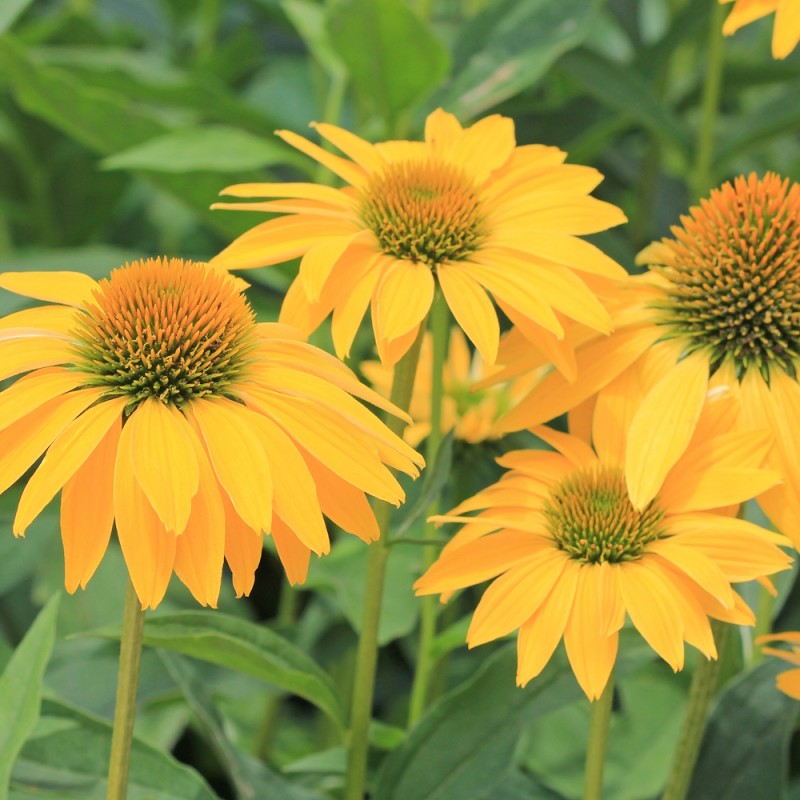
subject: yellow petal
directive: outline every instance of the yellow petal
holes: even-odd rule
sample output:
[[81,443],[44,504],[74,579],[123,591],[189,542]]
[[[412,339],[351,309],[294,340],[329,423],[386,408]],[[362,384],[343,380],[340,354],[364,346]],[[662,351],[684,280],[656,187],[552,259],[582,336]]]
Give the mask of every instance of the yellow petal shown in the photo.
[[126,423],[130,427],[132,467],[141,488],[168,531],[178,534],[182,533],[188,521],[193,497],[197,493],[199,482],[199,470],[193,442],[195,435],[183,414],[171,405],[167,405],[154,398],[148,398],[136,408]]
[[269,197],[296,198],[314,200],[339,207],[343,210],[352,210],[353,202],[342,190],[331,187],[314,183],[290,182],[292,183],[251,183],[232,185],[222,190],[219,195],[224,195],[245,198],[260,198]]
[[61,496],[60,525],[65,564],[65,587],[69,593],[74,593],[78,587],[85,588],[105,554],[110,537],[114,520],[114,468],[122,425],[120,415],[111,426],[102,440],[63,487]]
[[557,200],[553,199],[552,204],[547,207],[527,212],[521,211],[518,216],[503,221],[507,224],[522,228],[528,228],[533,232],[543,232],[572,235],[586,235],[599,232],[626,222],[628,217],[616,206],[589,196],[583,197],[572,197],[568,195]]
[[272,534],[280,560],[283,566],[290,585],[302,584],[306,580],[310,558],[310,549],[298,538],[298,532],[276,517],[273,522]]
[[312,158],[324,166],[350,184],[356,186],[363,184],[366,178],[366,174],[362,168],[353,163],[326,151],[317,145],[292,132],[284,130],[276,130],[275,134],[289,144]]
[[617,376],[597,394],[592,430],[592,436],[595,448],[601,461],[622,466],[625,462],[625,455],[628,433],[632,421],[642,402],[643,388],[639,371],[635,364]]
[[435,285],[431,270],[425,263],[418,262],[397,261],[385,271],[376,289],[373,303],[377,322],[376,337],[389,341],[397,339],[416,327],[426,317],[433,301]]
[[243,407],[228,400],[221,399],[211,400],[193,400],[189,410],[190,419],[195,421],[204,440],[214,471],[221,486],[230,498],[237,513],[248,527],[258,532],[268,531],[272,520],[272,480],[268,460],[259,441],[247,424]]
[[254,530],[247,525],[236,512],[226,492],[220,491],[222,501],[225,513],[225,559],[232,573],[233,585],[237,597],[249,595],[253,587],[255,578],[255,572],[260,562],[263,550],[263,536],[261,532]]
[[63,271],[45,272],[7,272],[0,274],[0,287],[19,295],[45,301],[83,308],[91,299],[98,286],[97,282],[84,273]]
[[46,306],[24,309],[0,318],[0,333],[12,329],[26,329],[32,332],[37,331],[41,334],[52,334],[70,338],[72,333],[81,317],[81,313],[74,308],[57,305]]
[[537,436],[542,439],[567,458],[576,468],[580,469],[592,466],[597,463],[597,458],[589,445],[577,437],[566,434],[544,426],[538,426],[530,430]]
[[493,171],[504,165],[512,155],[516,144],[513,119],[495,114],[481,119],[463,131],[461,135],[454,143],[449,157],[456,163],[465,166],[479,184],[485,181]]
[[440,108],[438,108],[428,115],[425,124],[425,142],[437,156],[447,157],[453,146],[460,138],[463,130],[456,117]]
[[86,376],[80,373],[45,367],[21,378],[0,394],[0,430],[4,429],[55,397],[71,391],[86,381]]
[[800,40],[800,6],[796,1],[788,0],[779,0],[774,25],[772,45],[772,54],[774,58],[784,58],[792,52]]
[[723,27],[723,34],[728,35],[733,33],[741,27],[770,13],[776,10],[778,0],[739,0],[738,1],[726,19]]
[[176,546],[176,536],[167,530],[151,506],[133,474],[130,425],[124,425],[120,437],[114,471],[114,506],[116,525],[119,541],[132,583],[143,609],[156,607],[164,597],[173,569]]
[[734,605],[733,593],[730,584],[717,564],[699,549],[681,544],[681,537],[669,537],[657,541],[648,546],[648,552],[666,560],[690,578],[707,592],[716,598],[727,609]]
[[350,245],[360,238],[372,237],[372,233],[364,231],[343,236],[332,237],[324,240],[307,251],[303,257],[300,266],[299,275],[308,297],[311,302],[316,302],[320,300],[322,291],[335,265],[340,258],[347,258],[347,252]]
[[57,339],[45,336],[39,336],[22,339],[16,339],[0,341],[0,381],[27,371],[69,363],[75,359],[75,349],[73,344],[63,339]]
[[670,370],[647,395],[634,418],[628,433],[625,472],[631,501],[636,509],[642,509],[656,496],[670,470],[685,450],[691,439],[705,399],[708,383],[708,357],[696,352],[686,358]]
[[53,442],[43,460],[26,485],[21,497],[14,522],[13,528],[15,536],[23,536],[27,528],[55,495],[93,453],[112,427],[120,421],[127,398],[115,398],[92,407],[68,425]]
[[499,342],[499,324],[496,312],[486,293],[480,285],[461,270],[457,264],[442,264],[437,267],[437,276],[446,301],[456,320],[476,347],[487,364],[495,364]]
[[342,128],[326,123],[312,123],[311,127],[315,128],[321,135],[357,164],[368,172],[376,172],[382,170],[385,164],[373,145],[356,135]]
[[354,339],[365,313],[373,297],[375,288],[383,273],[381,268],[381,264],[384,258],[381,254],[377,253],[364,260],[359,271],[361,277],[355,280],[348,293],[334,308],[331,329],[336,354],[341,360],[348,356]]

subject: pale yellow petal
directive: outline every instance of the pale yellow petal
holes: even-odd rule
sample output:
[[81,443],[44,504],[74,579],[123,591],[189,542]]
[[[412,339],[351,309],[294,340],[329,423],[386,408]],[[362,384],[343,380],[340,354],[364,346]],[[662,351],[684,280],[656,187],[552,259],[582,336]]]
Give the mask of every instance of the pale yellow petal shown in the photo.
[[44,368],[22,377],[0,394],[0,430],[6,428],[54,398],[73,390],[86,381],[86,376],[81,373],[53,368]]
[[94,293],[98,288],[98,283],[86,274],[78,272],[60,271],[32,272],[5,272],[0,275],[0,287],[16,294],[44,301],[83,308],[91,300]]
[[431,270],[425,263],[418,262],[397,261],[386,270],[376,288],[373,305],[378,326],[375,332],[376,337],[389,341],[397,339],[416,327],[426,317],[433,301],[435,285]]

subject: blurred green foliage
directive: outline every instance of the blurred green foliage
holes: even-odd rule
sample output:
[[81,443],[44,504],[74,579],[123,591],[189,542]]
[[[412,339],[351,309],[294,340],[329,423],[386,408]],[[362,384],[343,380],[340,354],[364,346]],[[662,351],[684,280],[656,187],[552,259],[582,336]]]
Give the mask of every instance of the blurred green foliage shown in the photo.
[[[368,138],[419,137],[426,112],[441,105],[467,123],[489,112],[513,116],[519,143],[543,142],[567,149],[571,161],[596,165],[607,177],[596,194],[625,208],[631,224],[595,238],[630,270],[637,250],[667,231],[692,200],[700,103],[714,0],[1,0],[0,5],[0,270],[75,269],[97,276],[139,255],[169,254],[206,260],[262,217],[208,210],[223,186],[242,181],[333,179],[272,135],[277,127],[307,133],[312,119],[341,124]],[[305,593],[288,594],[273,554],[267,550],[252,599],[236,601],[228,585],[219,604],[227,615],[201,612],[176,580],[150,628],[149,641],[174,652],[145,652],[130,797],[170,800],[267,797],[314,800],[337,795],[344,765],[341,717],[348,705],[364,557],[364,546],[340,537],[329,559],[314,564]],[[578,797],[587,708],[562,660],[525,690],[514,688],[514,651],[504,644],[468,653],[462,645],[470,596],[454,601],[436,648],[449,667],[438,682],[443,697],[408,736],[402,731],[416,641],[417,608],[410,587],[419,570],[419,552],[411,543],[393,548],[372,741],[371,783],[375,800],[554,800]],[[63,583],[63,567],[55,509],[49,509],[21,542],[12,539],[10,522],[19,492],[0,497],[0,666],[8,662],[0,692],[0,797],[92,798],[103,797],[116,664],[115,644],[84,634],[118,624],[124,568],[115,545],[85,592],[62,599],[56,636],[53,604],[36,613]],[[800,54],[778,63],[769,58],[769,21],[746,28],[725,44],[724,76],[711,173],[713,183],[752,169],[800,177]],[[713,796],[737,800],[800,796],[789,747],[796,727],[792,704],[769,689],[775,672],[763,666],[737,679],[722,700],[735,716],[714,719],[701,757],[692,798],[716,781]],[[626,644],[607,778],[613,800],[648,800],[657,796],[674,748],[685,675],[677,679],[633,641]],[[295,264],[247,273],[252,301],[262,319],[274,319]],[[454,484],[469,492],[492,479],[491,453],[456,452]],[[784,582],[782,619],[797,626],[800,603],[788,577]],[[41,710],[38,682],[54,637]],[[3,293],[0,313],[20,307],[24,301]],[[419,520],[408,517],[401,535],[418,538]],[[354,363],[369,354],[367,336],[358,340]],[[753,729],[754,735],[727,745],[733,733]],[[757,778],[769,755],[769,779]],[[13,760],[9,795],[2,785]]]

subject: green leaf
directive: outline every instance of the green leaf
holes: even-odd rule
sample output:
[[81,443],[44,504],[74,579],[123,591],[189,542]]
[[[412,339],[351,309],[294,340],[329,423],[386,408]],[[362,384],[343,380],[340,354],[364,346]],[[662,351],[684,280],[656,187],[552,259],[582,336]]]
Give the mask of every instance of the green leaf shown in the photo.
[[41,692],[44,671],[50,657],[55,639],[57,615],[60,593],[53,596],[39,614],[12,656],[0,680],[0,797],[6,797],[13,765],[28,736],[33,729],[40,714]]
[[555,658],[541,675],[524,689],[515,686],[516,647],[504,647],[488,660],[480,671],[469,681],[442,698],[410,733],[406,742],[388,756],[379,775],[373,800],[476,800],[490,795],[513,763],[515,745],[523,725],[577,699],[581,693],[563,658]]
[[455,46],[453,77],[443,90],[436,95],[435,103],[464,118],[471,118],[528,88],[540,80],[559,56],[582,43],[592,29],[599,6],[598,0],[504,0],[490,4],[462,30]]
[[[366,574],[367,550],[363,543],[352,539],[342,539],[333,546],[331,552],[326,558],[312,561],[309,577],[304,588],[331,588],[335,593],[342,612],[357,633],[361,630],[365,597],[364,575]],[[386,571],[383,601],[378,640],[380,646],[409,634],[415,627],[419,614],[419,600],[414,596],[412,585],[420,573],[421,557],[418,547],[400,546],[390,548]]]
[[563,796],[545,786],[532,776],[514,770],[504,777],[499,786],[490,793],[481,800],[566,800]]
[[343,75],[346,71],[345,65],[333,47],[327,27],[328,23],[327,7],[310,0],[281,0],[281,6],[292,24],[299,34],[313,56],[331,77],[337,77]]
[[798,713],[797,701],[780,692],[775,685],[775,676],[786,669],[785,663],[771,657],[726,687],[710,717],[688,795],[688,800],[740,800],[744,798],[782,798],[786,792],[789,768],[789,746]]
[[224,732],[224,723],[200,677],[185,660],[163,651],[160,656],[170,675],[178,686],[187,702],[194,713],[204,737],[216,754],[236,788],[237,797],[242,799],[275,797],[284,800],[323,800],[322,795],[292,784],[270,769],[265,764],[237,748],[229,741]]
[[[106,783],[111,737],[111,725],[106,721],[52,700],[45,700],[42,705],[42,716],[32,736],[26,744],[14,769],[12,790],[9,800],[32,800],[45,797],[52,800],[103,800],[106,796]],[[129,779],[128,800],[219,800],[201,776],[166,753],[134,738]]]
[[629,66],[613,63],[584,49],[566,54],[559,62],[559,66],[589,94],[608,107],[618,112],[627,114],[660,138],[670,143],[685,156],[690,146],[689,133],[669,108],[658,99],[649,83]]
[[26,8],[31,5],[32,0],[4,0],[0,7],[0,35],[6,32],[14,23]]
[[284,145],[277,139],[263,139],[240,129],[223,126],[206,126],[169,132],[106,158],[101,163],[102,168],[110,170],[122,169],[177,173],[199,171],[233,172],[240,170],[254,170],[271,165],[299,160],[294,151]]
[[449,55],[444,46],[428,25],[417,16],[406,3],[395,0],[338,0],[330,7],[329,28],[331,40],[339,56],[346,65],[354,82],[371,106],[376,109],[391,131],[396,125],[400,116],[427,95],[449,71]]
[[[267,628],[248,621],[220,613],[181,612],[149,616],[144,627],[144,644],[183,654],[252,676],[305,699],[322,710],[339,726],[344,727],[344,715],[331,679],[309,656],[286,639]],[[104,628],[86,635],[108,638],[119,638],[119,631]]]

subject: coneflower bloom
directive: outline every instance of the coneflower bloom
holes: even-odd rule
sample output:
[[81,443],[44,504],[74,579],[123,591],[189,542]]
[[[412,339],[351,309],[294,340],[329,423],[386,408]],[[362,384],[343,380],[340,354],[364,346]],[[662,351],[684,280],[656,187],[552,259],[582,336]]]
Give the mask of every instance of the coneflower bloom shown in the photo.
[[[479,353],[472,353],[461,329],[453,326],[450,333],[447,357],[443,367],[442,434],[453,430],[455,439],[473,444],[498,438],[503,435],[496,427],[497,419],[522,398],[539,379],[535,372],[515,381],[491,385],[479,390],[475,385],[495,370],[486,367]],[[413,423],[406,427],[403,438],[415,448],[429,435],[431,427],[431,393],[433,350],[433,336],[427,331],[422,342],[409,410]],[[378,392],[388,397],[391,389],[393,370],[376,361],[366,361],[359,365],[360,370]]]
[[18,537],[60,490],[66,589],[84,587],[103,558],[114,523],[128,570],[143,607],[156,607],[163,597],[173,570],[201,604],[216,605],[224,559],[228,560],[237,594],[249,593],[261,555],[263,532],[271,534],[291,582],[304,580],[310,552],[327,553],[330,544],[323,515],[368,541],[379,535],[365,492],[397,504],[404,496],[386,464],[416,476],[423,460],[351,395],[399,413],[333,357],[305,343],[301,332],[281,324],[259,324],[233,276],[200,263],[150,258],[121,267],[99,282],[77,272],[0,274],[2,288],[49,303],[0,318],[0,380],[26,374],[0,394],[0,491],[5,491],[45,454],[24,488],[12,528]]
[[[795,0],[735,0],[735,5],[724,23],[723,30],[724,35],[731,35],[741,27],[775,12],[775,17],[772,41],[772,54],[774,58],[784,58],[792,52],[800,40],[800,4]],[[718,0],[723,3],[733,2],[734,0]]]
[[624,269],[580,237],[626,221],[620,209],[588,195],[603,178],[594,168],[563,164],[566,154],[556,148],[538,145],[516,146],[513,120],[492,115],[463,130],[454,116],[438,109],[427,118],[424,142],[392,141],[373,145],[343,129],[323,123],[315,126],[319,134],[348,157],[335,155],[291,132],[278,131],[280,137],[334,172],[349,185],[341,189],[305,183],[235,185],[222,192],[240,198],[280,198],[214,207],[255,210],[283,214],[248,231],[213,260],[228,269],[250,269],[302,257],[298,278],[289,289],[280,318],[310,332],[332,313],[332,335],[337,355],[345,358],[368,307],[381,361],[390,366],[408,349],[430,308],[438,284],[456,320],[489,364],[495,361],[499,335],[498,317],[489,297],[533,340],[558,340],[563,334],[563,319],[575,319],[604,332],[610,331],[609,316],[594,294],[595,285],[625,277]]
[[709,386],[725,386],[740,399],[742,412],[736,423],[740,429],[770,429],[774,444],[767,457],[768,465],[782,474],[783,482],[757,497],[773,523],[800,544],[800,387],[797,376],[800,359],[800,186],[769,172],[762,180],[753,174],[722,185],[672,229],[672,236],[650,246],[640,255],[640,262],[650,265],[651,273],[636,278],[637,289],[628,291],[629,307],[610,337],[593,336],[576,348],[577,378],[571,383],[554,370],[499,424],[507,430],[539,424],[577,406],[587,415],[593,405],[618,405],[633,389],[646,395],[639,408],[625,402],[625,413],[634,414],[626,457],[626,479],[635,507],[641,509],[654,498],[658,486],[685,449],[697,423]]
[[785,632],[758,637],[756,641],[757,644],[776,643],[784,643],[790,645],[791,650],[785,650],[773,647],[763,647],[763,653],[775,656],[788,662],[795,667],[778,675],[776,679],[776,686],[783,692],[793,698],[800,700],[800,632]]
[[716,510],[748,499],[760,489],[773,485],[780,476],[758,467],[768,447],[768,435],[727,433],[724,418],[731,411],[725,397],[709,404],[686,452],[660,483],[656,494],[643,508],[636,508],[627,490],[624,473],[626,427],[616,409],[598,409],[600,435],[593,449],[581,438],[540,427],[533,431],[556,449],[515,451],[497,459],[509,471],[497,482],[436,520],[464,525],[415,587],[419,594],[449,594],[464,587],[491,580],[473,615],[466,642],[472,647],[518,631],[518,683],[523,686],[542,671],[562,637],[575,677],[590,700],[600,698],[616,660],[619,633],[627,616],[649,645],[676,671],[684,666],[684,641],[692,645],[708,658],[717,657],[709,617],[739,624],[753,624],[753,615],[731,585],[787,569],[791,559],[776,546],[789,540]]

